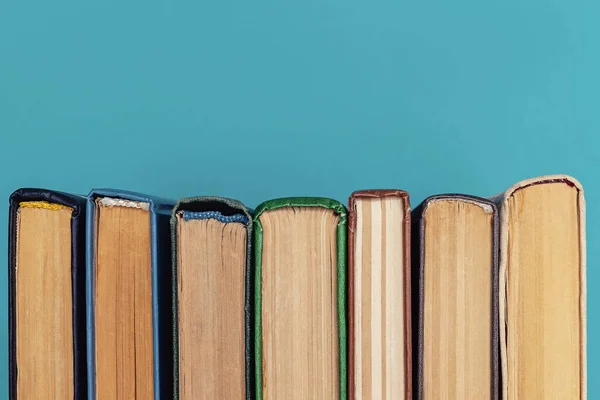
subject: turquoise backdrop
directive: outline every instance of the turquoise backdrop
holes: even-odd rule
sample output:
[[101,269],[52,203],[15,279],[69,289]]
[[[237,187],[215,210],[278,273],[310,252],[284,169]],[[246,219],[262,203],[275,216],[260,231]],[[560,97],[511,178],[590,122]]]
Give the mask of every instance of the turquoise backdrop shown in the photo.
[[[570,173],[585,186],[588,205],[588,322],[589,398],[600,398],[600,341],[600,290],[599,256],[600,147],[600,2],[591,0],[415,1],[398,0],[210,1],[32,1],[3,1],[0,10],[0,198],[5,199],[0,219],[0,264],[6,266],[7,197],[16,187],[45,187],[86,194],[91,187],[122,188],[175,198],[193,195],[217,195],[235,197],[253,207],[266,198],[295,195],[320,195],[344,201],[354,189],[400,187],[411,192],[413,206],[432,193],[454,192],[491,196],[521,179],[548,173]],[[0,281],[0,398],[7,396],[7,272],[4,266]]]

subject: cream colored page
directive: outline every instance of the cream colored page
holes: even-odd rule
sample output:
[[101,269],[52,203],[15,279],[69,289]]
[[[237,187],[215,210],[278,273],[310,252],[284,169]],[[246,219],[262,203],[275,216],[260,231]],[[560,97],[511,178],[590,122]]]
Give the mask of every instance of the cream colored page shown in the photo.
[[319,207],[290,207],[263,212],[260,216],[263,232],[262,269],[262,342],[263,398],[267,400],[276,399],[336,399],[339,392],[339,364],[337,314],[337,249],[336,230],[339,218],[332,210]]
[[353,332],[355,345],[354,360],[354,387],[350,388],[355,398],[392,399],[403,399],[405,395],[405,363],[404,344],[405,340],[404,289],[404,204],[402,199],[395,197],[358,199],[355,204],[357,217],[354,250],[354,283],[355,303],[349,306],[354,308],[355,323]]

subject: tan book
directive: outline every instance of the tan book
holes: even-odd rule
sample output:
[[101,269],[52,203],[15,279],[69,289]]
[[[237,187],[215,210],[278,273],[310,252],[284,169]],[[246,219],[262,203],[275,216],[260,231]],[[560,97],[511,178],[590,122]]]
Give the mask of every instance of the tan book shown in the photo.
[[349,351],[348,359],[349,399],[403,399],[412,400],[411,281],[410,251],[411,233],[410,203],[408,193],[400,190],[361,190],[353,193],[349,201],[348,260],[348,304],[349,327],[348,335]]
[[500,299],[501,352],[504,399],[542,399],[575,400],[586,399],[586,281],[585,203],[582,186],[574,178],[564,175],[552,175],[522,181],[507,190],[499,200],[501,204]]
[[421,400],[453,399],[460,400],[498,400],[500,392],[498,318],[498,212],[494,203],[486,199],[465,195],[451,194],[428,197],[415,211],[415,251],[414,282],[417,326],[416,399]]
[[268,201],[260,205],[255,212],[255,257],[256,373],[257,400],[346,399],[346,209],[342,204],[333,200],[320,198],[288,198]]
[[172,394],[172,358],[167,356],[172,348],[171,287],[170,240],[168,227],[172,205],[163,201],[132,193],[109,190],[95,190],[88,196],[88,254],[87,258],[88,292],[87,306],[88,318],[88,364],[89,398],[98,400],[117,398],[135,399],[170,398]]

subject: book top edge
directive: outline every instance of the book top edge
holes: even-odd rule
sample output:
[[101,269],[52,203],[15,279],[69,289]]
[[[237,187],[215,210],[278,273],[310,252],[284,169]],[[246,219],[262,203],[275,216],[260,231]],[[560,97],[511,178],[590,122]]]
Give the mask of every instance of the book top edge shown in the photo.
[[171,200],[158,197],[135,192],[113,189],[92,189],[87,197],[89,202],[95,202],[96,199],[100,197],[109,197],[115,199],[120,199],[135,202],[140,202],[149,203],[149,209],[154,212],[161,214],[170,214],[171,211],[175,203]]
[[[172,210],[171,223],[177,225],[177,215],[182,212],[185,214],[189,212],[188,216],[197,215],[203,215],[200,213],[219,213],[226,218],[237,214],[246,217],[245,225],[251,228],[252,222],[252,211],[241,202],[237,200],[229,198],[213,196],[198,196],[179,199]],[[229,222],[225,220],[221,222]]]
[[348,202],[349,206],[349,209],[352,209],[357,200],[364,199],[379,199],[387,197],[396,197],[402,199],[407,203],[408,207],[410,207],[410,196],[408,192],[403,190],[397,189],[366,189],[364,190],[358,190],[353,192],[350,197]]
[[536,185],[554,183],[566,183],[567,185],[575,187],[578,191],[583,192],[583,188],[580,182],[576,179],[568,175],[562,174],[557,174],[555,175],[548,175],[536,177],[531,178],[520,181],[513,185],[509,188],[503,193],[503,197],[506,198],[510,197],[516,191],[527,187]]
[[493,201],[489,199],[476,196],[463,194],[453,193],[447,194],[440,194],[431,196],[426,198],[421,204],[421,213],[425,213],[429,205],[435,202],[442,201],[460,201],[468,203],[473,204],[480,207],[488,214],[492,214],[497,215],[497,205]]
[[241,223],[246,226],[249,221],[249,217],[241,213],[229,215],[225,215],[218,211],[203,211],[199,212],[189,211],[179,211],[179,213],[183,219],[183,220],[187,222],[191,220],[206,220],[213,219],[223,223]]
[[51,190],[39,188],[19,188],[10,195],[9,202],[11,212],[16,212],[21,203],[34,203],[45,202],[71,208],[73,209],[73,218],[77,218],[80,214],[85,212],[85,206],[86,198],[82,196]]
[[129,208],[138,209],[145,211],[149,211],[151,205],[147,202],[134,201],[120,198],[106,197],[100,197],[95,200],[99,206],[110,208],[115,207]]
[[269,200],[262,203],[256,208],[254,218],[258,219],[263,212],[288,207],[321,207],[331,209],[337,214],[345,220],[347,213],[346,207],[340,202],[329,198],[319,197],[288,197],[284,198],[281,198]]

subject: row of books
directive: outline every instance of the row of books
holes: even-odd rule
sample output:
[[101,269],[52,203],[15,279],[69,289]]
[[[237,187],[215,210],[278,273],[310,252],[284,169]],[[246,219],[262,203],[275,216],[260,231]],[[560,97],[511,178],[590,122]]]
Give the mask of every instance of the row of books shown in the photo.
[[347,208],[339,201],[323,198],[288,198],[266,201],[252,211],[238,201],[216,197],[187,197],[175,203],[134,193],[111,190],[94,190],[86,197],[39,189],[19,189],[10,197],[9,285],[10,397],[16,399],[47,397],[66,399],[443,399],[582,399],[586,397],[585,202],[581,185],[569,175],[552,175],[522,181],[492,199],[457,194],[435,195],[411,210],[408,192],[397,190],[368,190],[353,192]]

